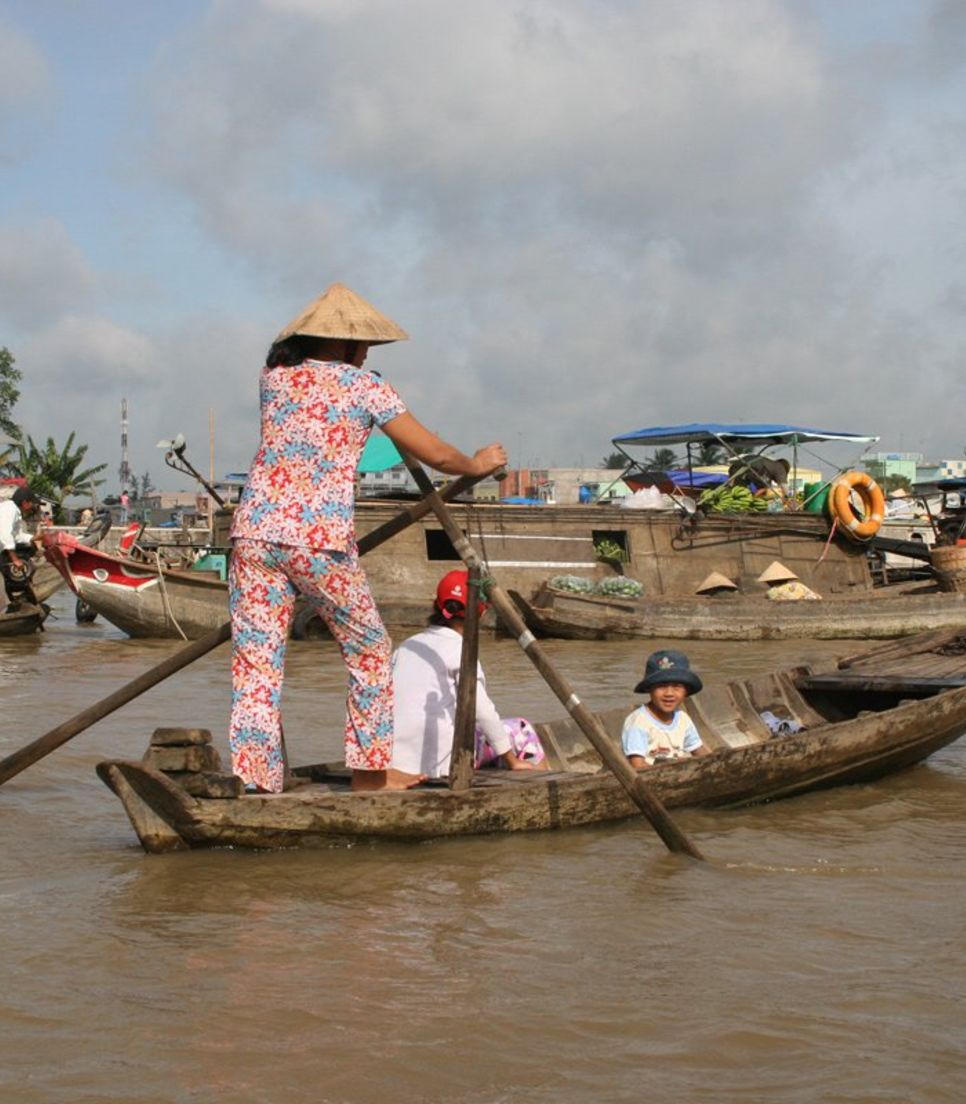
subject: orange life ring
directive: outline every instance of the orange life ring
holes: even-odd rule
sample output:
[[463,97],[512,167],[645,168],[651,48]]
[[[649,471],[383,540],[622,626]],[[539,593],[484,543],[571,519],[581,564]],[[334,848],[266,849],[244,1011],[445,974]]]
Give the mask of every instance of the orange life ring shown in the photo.
[[[832,515],[849,536],[862,540],[867,540],[875,536],[881,526],[885,512],[884,494],[871,475],[865,472],[851,471],[844,473],[833,483],[829,498],[829,508]],[[853,491],[857,493],[862,502],[863,512],[860,518],[850,502]]]

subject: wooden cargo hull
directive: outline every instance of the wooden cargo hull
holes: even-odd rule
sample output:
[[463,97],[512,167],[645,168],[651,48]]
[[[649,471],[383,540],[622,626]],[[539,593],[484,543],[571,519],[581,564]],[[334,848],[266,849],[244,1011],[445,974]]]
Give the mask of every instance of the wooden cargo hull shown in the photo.
[[862,595],[824,598],[819,601],[770,601],[762,597],[615,599],[571,593],[544,585],[530,601],[514,590],[511,594],[532,633],[538,636],[580,640],[639,638],[724,640],[851,639],[883,639],[916,634],[933,629],[966,625],[966,594],[940,593],[891,593],[887,590],[868,592]]
[[73,591],[96,613],[132,637],[178,637],[193,639],[217,628],[228,619],[228,595],[227,584],[215,578],[186,571],[172,571],[81,545],[66,548],[53,543],[46,548],[47,558],[63,576]]
[[47,609],[25,603],[17,609],[11,612],[0,613],[0,638],[27,635],[32,634],[40,630],[47,615]]

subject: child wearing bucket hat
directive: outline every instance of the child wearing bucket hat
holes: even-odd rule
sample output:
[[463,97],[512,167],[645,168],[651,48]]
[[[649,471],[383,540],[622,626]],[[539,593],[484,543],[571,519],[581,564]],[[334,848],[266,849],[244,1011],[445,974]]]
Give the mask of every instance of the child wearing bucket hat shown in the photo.
[[673,649],[653,652],[647,659],[644,676],[635,688],[635,693],[649,693],[648,701],[628,715],[622,728],[622,746],[631,766],[638,769],[650,767],[658,763],[675,759],[706,756],[711,753],[703,744],[691,719],[680,707],[686,697],[699,692],[703,685],[699,676],[691,669],[687,656]]

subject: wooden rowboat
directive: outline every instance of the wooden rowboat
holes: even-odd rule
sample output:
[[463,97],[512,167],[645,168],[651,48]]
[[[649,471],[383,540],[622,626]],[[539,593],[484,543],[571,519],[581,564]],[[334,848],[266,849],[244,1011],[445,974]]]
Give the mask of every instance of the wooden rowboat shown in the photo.
[[166,569],[162,566],[108,553],[77,542],[63,539],[63,534],[56,534],[53,539],[45,540],[45,555],[82,601],[98,614],[130,636],[142,638],[163,637],[195,639],[225,623],[228,610],[228,585],[210,573]]
[[[153,563],[113,554],[57,536],[45,542],[45,554],[52,567],[45,565],[47,571],[59,572],[70,587],[90,609],[131,637],[140,638],[167,638],[195,640],[220,627],[229,617],[228,584],[212,572],[172,569],[158,562]],[[380,604],[385,622],[394,625],[420,625],[425,621],[426,602],[408,599]],[[328,636],[328,631],[308,604],[300,600],[296,604],[291,636],[297,639]]]
[[[572,827],[627,818],[637,810],[614,776],[600,770],[600,761],[571,718],[538,726],[552,769],[546,772],[477,771],[469,791],[457,792],[435,783],[394,794],[352,794],[346,769],[322,763],[294,769],[295,788],[278,795],[242,795],[240,780],[222,772],[206,730],[158,729],[144,761],[109,760],[98,765],[98,774],[121,800],[146,851],[157,852],[221,846],[279,848],[361,838],[417,840],[456,835]],[[648,772],[647,783],[667,807],[730,806],[767,801],[816,788],[872,780],[922,760],[966,732],[966,637],[948,632],[903,649],[893,642],[869,661],[857,656],[835,671],[815,673],[805,666],[708,687],[686,705],[712,756],[664,764]],[[640,700],[598,714],[611,739],[618,743],[623,718]],[[802,731],[775,736],[763,713]]]
[[716,597],[668,597],[633,599],[597,596],[566,591],[544,584],[530,600],[514,590],[509,592],[532,633],[539,637],[587,640],[605,640],[637,637],[675,639],[730,640],[793,639],[887,639],[966,624],[966,593],[945,593],[919,586],[908,590],[886,588],[849,595],[827,597],[819,601],[770,601],[762,595],[739,595]]
[[22,603],[18,608],[7,612],[0,612],[0,638],[33,634],[40,630],[49,612],[46,606],[39,606],[28,603]]

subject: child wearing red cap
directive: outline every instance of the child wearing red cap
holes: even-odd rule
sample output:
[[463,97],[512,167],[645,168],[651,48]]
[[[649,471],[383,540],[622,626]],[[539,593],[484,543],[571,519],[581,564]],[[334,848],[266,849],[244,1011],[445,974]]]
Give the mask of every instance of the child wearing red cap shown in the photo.
[[[468,585],[467,571],[450,571],[438,584],[434,607],[426,629],[402,643],[393,655],[394,737],[391,770],[434,778],[448,775],[454,734],[456,703]],[[511,769],[541,769],[544,756],[531,726],[515,717],[511,723],[502,721],[486,690],[485,675],[479,664],[477,668],[476,712],[477,732],[501,762]],[[477,763],[491,756],[477,752]],[[525,747],[516,736],[523,735]]]

